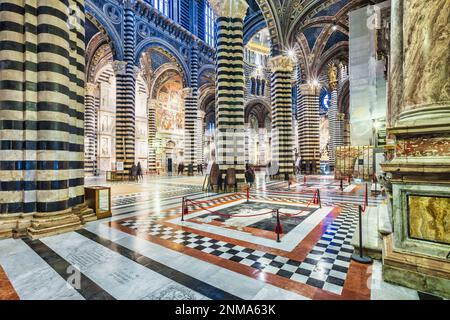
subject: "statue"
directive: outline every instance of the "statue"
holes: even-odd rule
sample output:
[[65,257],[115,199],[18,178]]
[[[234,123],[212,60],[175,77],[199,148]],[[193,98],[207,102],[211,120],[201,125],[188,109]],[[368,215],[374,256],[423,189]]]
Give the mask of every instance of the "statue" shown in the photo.
[[337,87],[338,80],[337,77],[337,68],[335,64],[333,62],[329,67],[328,71],[328,75],[330,87],[331,90],[335,90]]

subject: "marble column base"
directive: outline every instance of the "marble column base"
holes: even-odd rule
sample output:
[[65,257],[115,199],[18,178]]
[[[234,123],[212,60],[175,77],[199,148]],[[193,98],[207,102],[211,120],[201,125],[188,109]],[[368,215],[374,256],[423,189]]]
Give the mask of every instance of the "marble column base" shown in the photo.
[[54,235],[79,229],[82,227],[82,222],[80,218],[74,213],[72,209],[69,209],[64,211],[56,213],[43,213],[35,214],[31,222],[31,225],[28,229],[28,236],[33,239],[42,238],[42,237]]
[[73,213],[80,218],[81,221],[84,225],[85,223],[97,220],[97,217],[93,209],[89,208],[88,207],[86,203],[85,203],[78,205],[73,208]]
[[12,237],[13,229],[17,227],[17,222],[20,217],[20,215],[16,215],[4,214],[0,216],[0,239]]
[[400,285],[420,291],[446,298],[450,298],[450,261],[447,261],[423,255],[414,254],[393,248],[392,234],[383,238],[383,279],[384,281]]
[[59,213],[41,214],[14,214],[0,215],[0,239],[13,237],[18,238],[28,236],[34,238],[52,235],[79,229],[84,224],[88,222],[98,220],[93,210],[87,207],[88,206],[84,203]]

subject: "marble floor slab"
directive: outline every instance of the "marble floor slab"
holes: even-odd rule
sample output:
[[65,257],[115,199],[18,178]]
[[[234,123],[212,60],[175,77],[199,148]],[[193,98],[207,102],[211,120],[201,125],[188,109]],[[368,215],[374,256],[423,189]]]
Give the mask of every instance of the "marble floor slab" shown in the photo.
[[[194,211],[181,221],[181,198],[188,195],[190,199],[212,203],[213,210],[223,210],[245,202],[242,195],[206,193],[199,192],[204,177],[146,177],[143,182],[126,182],[108,183],[102,178],[87,179],[89,185],[109,185],[113,190],[113,216],[107,219],[90,222],[81,230],[32,241],[28,239],[12,239],[0,240],[0,267],[3,272],[0,284],[7,281],[21,300],[54,300],[58,299],[77,300],[89,299],[198,300],[214,299],[247,300],[372,299],[377,300],[416,300],[425,297],[422,293],[387,283],[382,280],[381,262],[377,261],[371,266],[360,265],[350,259],[354,249],[350,242],[355,229],[357,205],[363,203],[363,186],[346,184],[344,192],[339,190],[339,182],[329,177],[309,177],[305,186],[302,180],[288,189],[285,181],[268,182],[259,174],[251,194],[252,201],[259,201],[258,210],[271,207],[276,203],[300,209],[310,200],[316,188],[321,189],[322,209],[317,206],[298,223],[284,233],[279,244],[275,239],[219,225],[188,220],[208,216],[205,208]],[[250,220],[242,227],[273,233],[262,225]],[[381,196],[369,196],[369,206],[377,206],[384,200]],[[76,279],[72,275],[79,276],[79,287]]]

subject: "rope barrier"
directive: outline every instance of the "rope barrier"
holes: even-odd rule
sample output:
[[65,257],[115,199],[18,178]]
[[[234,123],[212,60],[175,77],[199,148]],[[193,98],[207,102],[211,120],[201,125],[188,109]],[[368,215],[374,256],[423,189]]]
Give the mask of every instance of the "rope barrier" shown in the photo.
[[[280,219],[280,213],[284,216],[291,217],[299,215],[305,211],[312,203],[316,204],[320,204],[320,192],[318,188],[314,194],[312,199],[307,203],[306,209],[303,209],[296,213],[295,214],[281,213],[280,209],[276,209],[265,212],[255,214],[247,215],[226,214],[203,207],[203,204],[210,203],[210,201],[196,201],[189,199],[184,196],[182,198],[182,212],[181,221],[184,221],[184,216],[189,214],[189,204],[199,207],[203,210],[207,211],[208,213],[224,217],[233,218],[248,218],[267,215],[276,213],[276,217],[277,223],[276,222],[275,232],[277,235],[277,242],[281,242],[280,236],[283,232],[282,225]],[[246,191],[246,197],[248,203],[250,196],[250,188],[248,187]],[[235,193],[236,195],[240,193]]]
[[290,217],[294,217],[299,215],[303,213],[306,209],[310,208],[309,207],[312,203],[317,204],[319,203],[316,203],[318,195],[318,190],[316,190],[312,199],[307,203],[306,208],[301,210],[298,212],[294,214],[292,214],[284,213],[280,211],[280,214],[284,216]]
[[[272,193],[277,194],[284,194],[287,192],[277,191],[272,191],[269,189],[255,188],[255,191],[260,191]],[[300,195],[308,194],[312,193],[307,191],[299,192],[290,192],[289,190],[288,194],[290,195],[295,194],[293,195],[297,194]]]
[[368,186],[366,182],[365,184],[364,199],[364,207],[362,209],[363,214],[366,211],[368,202]]

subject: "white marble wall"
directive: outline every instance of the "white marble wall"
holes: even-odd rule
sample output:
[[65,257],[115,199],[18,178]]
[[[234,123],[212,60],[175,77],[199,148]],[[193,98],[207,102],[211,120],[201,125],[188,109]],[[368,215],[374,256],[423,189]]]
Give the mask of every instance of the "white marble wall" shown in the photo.
[[376,60],[376,29],[371,26],[371,17],[374,11],[369,9],[370,5],[349,13],[349,52],[350,108],[351,145],[367,145],[371,142],[373,134],[373,119],[381,118],[386,116],[387,103],[386,94],[386,82],[384,78],[384,62]]

